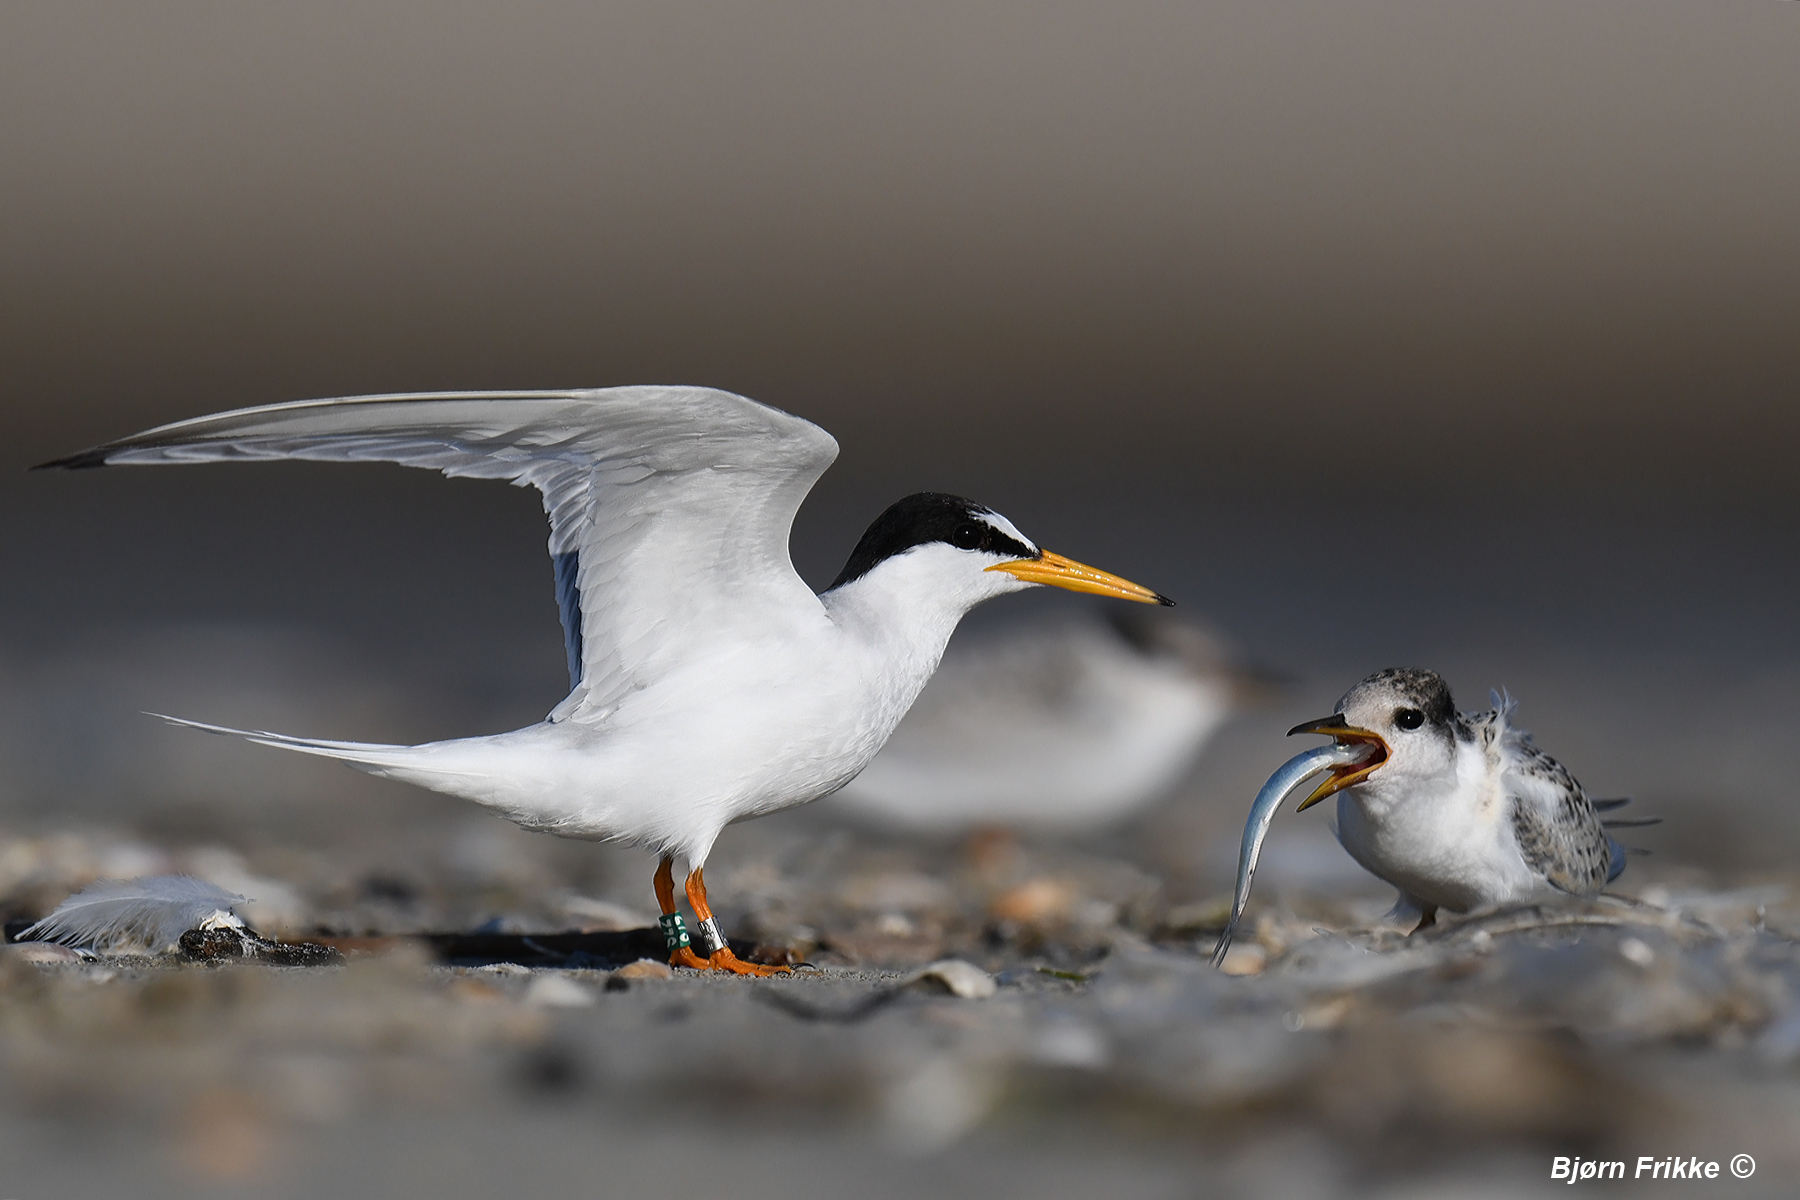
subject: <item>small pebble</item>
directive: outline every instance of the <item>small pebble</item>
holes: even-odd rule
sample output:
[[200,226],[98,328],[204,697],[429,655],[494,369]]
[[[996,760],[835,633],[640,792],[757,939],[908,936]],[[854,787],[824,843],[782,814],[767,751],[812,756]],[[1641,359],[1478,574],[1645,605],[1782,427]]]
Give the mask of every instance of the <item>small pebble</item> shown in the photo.
[[1068,916],[1077,898],[1067,886],[1053,879],[1040,878],[1031,880],[998,895],[990,904],[989,913],[997,919],[1028,924],[1057,920]]
[[595,995],[589,990],[560,973],[543,973],[535,978],[525,994],[525,1003],[539,1007],[573,1008],[590,1006],[595,1003]]
[[672,979],[674,972],[668,965],[651,959],[640,959],[613,972],[610,979],[633,981],[643,980],[647,981]]
[[1227,925],[1232,907],[1232,896],[1224,895],[1198,902],[1181,905],[1171,909],[1165,914],[1160,924],[1161,931],[1171,936],[1190,935],[1202,933],[1216,933]]
[[875,923],[876,931],[884,936],[900,938],[911,937],[915,932],[915,925],[904,914],[890,912],[879,917]]
[[472,978],[463,978],[453,981],[448,990],[450,994],[460,1000],[482,1003],[494,1003],[505,999],[504,993],[494,985],[483,980]]
[[961,998],[985,999],[994,995],[997,990],[997,983],[993,976],[972,964],[960,960],[946,959],[930,964],[908,977],[903,986],[924,982],[938,986]]
[[1219,968],[1224,974],[1238,976],[1247,976],[1259,974],[1266,968],[1268,956],[1266,950],[1260,945],[1253,943],[1236,943],[1231,946]]

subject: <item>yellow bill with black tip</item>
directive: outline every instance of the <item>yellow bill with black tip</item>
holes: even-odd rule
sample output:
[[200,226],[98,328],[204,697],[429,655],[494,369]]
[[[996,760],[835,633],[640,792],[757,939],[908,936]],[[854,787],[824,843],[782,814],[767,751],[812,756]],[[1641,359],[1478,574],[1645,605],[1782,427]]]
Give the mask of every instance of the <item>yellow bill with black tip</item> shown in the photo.
[[1386,761],[1390,750],[1384,740],[1375,732],[1349,724],[1342,713],[1299,724],[1288,731],[1288,736],[1303,733],[1316,733],[1332,737],[1342,744],[1366,743],[1375,749],[1371,756],[1333,768],[1316,790],[1297,806],[1295,812],[1302,811],[1333,794],[1361,782]]
[[1023,581],[1054,586],[1074,591],[1115,597],[1143,603],[1173,606],[1173,601],[1151,590],[1111,574],[1045,550],[1039,558],[1023,559],[997,564],[985,569],[1008,573]]

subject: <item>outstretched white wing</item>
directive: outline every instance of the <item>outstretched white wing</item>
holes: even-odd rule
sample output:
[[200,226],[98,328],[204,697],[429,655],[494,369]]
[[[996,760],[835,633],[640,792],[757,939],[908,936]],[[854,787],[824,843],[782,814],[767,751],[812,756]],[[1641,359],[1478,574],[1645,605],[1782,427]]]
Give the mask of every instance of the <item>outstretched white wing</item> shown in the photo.
[[551,523],[550,543],[574,689],[555,716],[604,711],[620,696],[686,658],[682,650],[735,610],[817,601],[792,567],[787,548],[792,520],[802,500],[838,453],[835,439],[812,423],[728,392],[693,387],[624,387],[566,391],[385,395],[298,402],[233,411],[162,426],[47,465],[66,467],[296,458],[332,461],[385,461],[538,487]]

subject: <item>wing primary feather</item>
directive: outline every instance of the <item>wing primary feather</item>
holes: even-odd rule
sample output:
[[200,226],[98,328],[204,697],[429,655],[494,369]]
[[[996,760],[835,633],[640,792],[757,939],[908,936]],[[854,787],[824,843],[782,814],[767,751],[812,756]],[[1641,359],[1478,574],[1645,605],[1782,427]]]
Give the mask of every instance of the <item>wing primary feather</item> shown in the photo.
[[[159,427],[43,465],[48,468],[301,459],[342,462],[383,461],[537,488],[550,521],[550,544],[574,703],[566,717],[611,712],[617,701],[693,656],[707,635],[729,626],[747,593],[773,605],[818,606],[818,599],[793,569],[787,549],[794,513],[838,450],[829,434],[801,418],[716,389],[648,386],[544,392],[395,394],[285,403],[204,416]],[[673,641],[654,632],[662,626],[685,629],[689,635]],[[584,615],[607,616],[584,628]]]
[[1606,878],[1607,883],[1613,882],[1624,872],[1627,862],[1627,848],[1615,839],[1607,836],[1606,841],[1609,854],[1608,872]]
[[94,448],[72,455],[34,465],[30,470],[39,471],[58,469],[81,470],[102,468],[107,465],[108,451],[103,448]]
[[579,686],[582,679],[583,648],[581,599],[579,581],[579,550],[553,554],[556,596],[565,638],[565,646],[571,690]]

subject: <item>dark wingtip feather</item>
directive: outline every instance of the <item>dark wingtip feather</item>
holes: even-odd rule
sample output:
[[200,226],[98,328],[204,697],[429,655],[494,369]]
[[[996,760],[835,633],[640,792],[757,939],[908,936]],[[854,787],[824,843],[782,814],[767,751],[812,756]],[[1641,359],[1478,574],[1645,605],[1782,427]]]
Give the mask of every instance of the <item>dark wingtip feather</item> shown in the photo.
[[80,470],[100,468],[106,465],[111,450],[104,447],[96,447],[62,458],[38,464],[29,469],[36,471],[59,469]]

